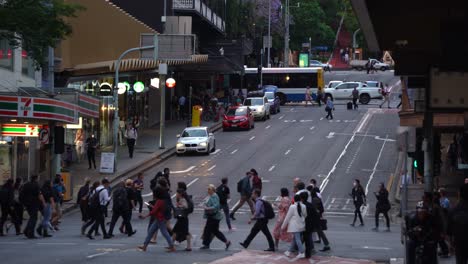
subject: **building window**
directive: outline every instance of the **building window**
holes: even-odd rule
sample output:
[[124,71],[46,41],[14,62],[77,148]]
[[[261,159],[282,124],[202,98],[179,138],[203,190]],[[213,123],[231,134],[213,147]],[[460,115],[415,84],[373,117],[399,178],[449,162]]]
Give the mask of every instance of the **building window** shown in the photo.
[[10,45],[9,45],[8,41],[4,39],[0,39],[0,68],[4,68],[13,71],[13,63],[14,51]]
[[33,60],[28,56],[26,51],[24,50],[23,49],[21,54],[22,60],[22,74],[34,79],[35,75],[35,70]]

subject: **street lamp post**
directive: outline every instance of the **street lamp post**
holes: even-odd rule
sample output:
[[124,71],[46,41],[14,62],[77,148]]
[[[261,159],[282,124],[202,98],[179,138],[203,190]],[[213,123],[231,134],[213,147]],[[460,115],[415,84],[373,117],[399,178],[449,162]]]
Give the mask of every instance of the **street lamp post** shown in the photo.
[[113,136],[113,140],[114,162],[114,173],[117,169],[117,165],[118,143],[118,138],[119,122],[118,93],[119,73],[121,60],[129,53],[131,52],[152,49],[156,48],[153,44],[152,46],[147,46],[132,48],[125,51],[121,54],[115,63],[115,71],[114,88],[113,95],[114,113]]
[[355,50],[358,46],[357,45],[356,37],[357,33],[361,30],[360,29],[359,27],[353,34],[353,59],[356,59],[355,56],[356,53]]
[[285,7],[285,30],[286,28],[284,43],[285,41],[284,48],[284,67],[288,67],[289,65],[289,25],[290,21],[289,16],[289,0],[286,0]]
[[271,0],[269,0],[269,4],[268,9],[269,9],[268,16],[268,35],[267,58],[267,67],[270,68],[271,66],[270,62],[270,58],[271,40]]

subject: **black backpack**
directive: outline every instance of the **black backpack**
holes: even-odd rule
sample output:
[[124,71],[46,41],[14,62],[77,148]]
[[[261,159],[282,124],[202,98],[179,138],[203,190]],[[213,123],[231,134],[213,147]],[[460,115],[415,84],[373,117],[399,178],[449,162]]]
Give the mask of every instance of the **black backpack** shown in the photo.
[[187,201],[188,206],[187,210],[187,214],[189,214],[193,213],[194,209],[194,204],[192,199],[192,195],[186,195],[186,197],[185,197]]
[[226,204],[227,202],[227,195],[225,191],[225,187],[222,183],[222,185],[218,186],[216,190],[216,192],[219,198],[220,204]]
[[238,181],[237,186],[237,192],[241,193],[243,190],[243,184],[244,186],[243,182],[244,184],[244,178],[242,178],[242,179]]
[[102,189],[98,191],[95,191],[94,194],[91,195],[89,199],[89,208],[92,209],[98,209],[100,206],[100,199],[99,195],[101,191],[105,190],[105,188]]
[[118,209],[116,210],[121,210],[125,211],[129,209],[129,203],[126,188],[125,190],[124,186],[113,192],[113,208]]
[[264,207],[265,218],[269,220],[274,218],[275,216],[275,214],[271,203],[267,202],[269,201],[262,200]]

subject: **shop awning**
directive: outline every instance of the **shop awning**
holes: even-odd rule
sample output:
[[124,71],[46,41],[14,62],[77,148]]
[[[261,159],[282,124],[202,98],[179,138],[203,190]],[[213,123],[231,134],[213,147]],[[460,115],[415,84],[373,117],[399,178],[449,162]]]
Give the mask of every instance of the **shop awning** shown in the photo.
[[97,118],[99,117],[99,100],[91,96],[81,94],[73,97],[76,99],[70,102],[53,98],[30,96],[16,96],[0,95],[0,117],[30,119],[53,120],[66,123],[78,123],[78,116],[85,116]]
[[[160,63],[166,63],[170,66],[175,66],[179,65],[204,63],[208,62],[208,55],[204,54],[196,54],[187,59],[173,59],[161,61],[161,60],[156,61],[152,60],[134,59],[125,59],[121,61],[119,71],[123,72],[150,70],[156,69]],[[72,75],[76,76],[94,74],[98,74],[114,72],[116,68],[116,61],[107,61],[77,65],[71,69],[67,69],[67,71],[72,72]]]

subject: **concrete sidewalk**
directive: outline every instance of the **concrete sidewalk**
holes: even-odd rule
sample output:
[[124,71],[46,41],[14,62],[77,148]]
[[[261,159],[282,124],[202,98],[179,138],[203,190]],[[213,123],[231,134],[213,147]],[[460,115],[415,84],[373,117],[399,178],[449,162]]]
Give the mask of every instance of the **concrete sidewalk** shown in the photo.
[[[175,145],[177,141],[176,135],[180,133],[186,127],[187,121],[167,121],[165,129],[165,149],[159,149],[159,125],[151,128],[144,129],[139,132],[139,136],[136,143],[133,159],[129,159],[128,149],[126,145],[119,146],[117,160],[117,169],[115,173],[111,174],[104,174],[99,172],[101,155],[101,152],[107,152],[107,150],[102,150],[96,153],[96,165],[97,169],[88,169],[88,162],[87,157],[79,163],[75,163],[67,168],[71,173],[73,194],[72,192],[72,200],[68,201],[63,204],[63,211],[67,212],[75,208],[76,202],[76,196],[80,187],[83,185],[86,177],[90,177],[92,181],[99,180],[106,177],[114,184],[120,179],[124,177],[128,178],[135,177],[138,172],[147,170],[152,167],[170,157],[175,153]],[[203,122],[201,126],[208,126],[212,132],[221,127],[221,122]],[[111,152],[110,148],[108,151]]]

